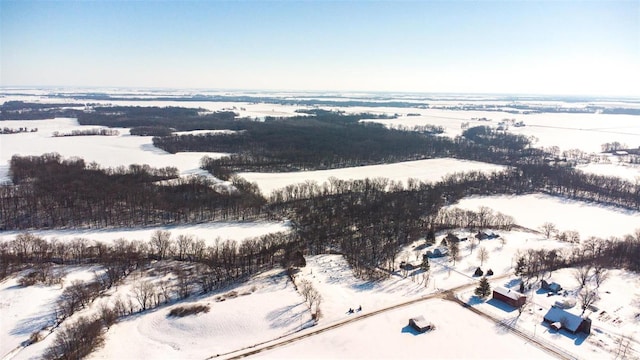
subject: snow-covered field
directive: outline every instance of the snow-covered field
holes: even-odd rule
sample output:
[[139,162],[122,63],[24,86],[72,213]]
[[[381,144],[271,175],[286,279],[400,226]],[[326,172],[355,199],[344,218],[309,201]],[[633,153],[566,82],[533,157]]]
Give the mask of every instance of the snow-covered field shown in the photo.
[[54,324],[56,303],[62,292],[65,284],[69,284],[74,280],[89,280],[93,275],[93,270],[99,270],[98,267],[66,267],[67,274],[62,285],[54,285],[50,286],[38,285],[23,287],[19,285],[17,281],[22,274],[8,278],[0,283],[0,330],[2,334],[0,341],[0,358],[5,359],[15,349],[28,339],[31,334]]
[[[177,303],[175,306],[164,307],[125,319],[109,329],[105,346],[91,355],[91,359],[202,359],[253,345],[289,334],[308,326],[311,318],[302,298],[282,271],[271,271],[260,275],[235,290],[239,296],[228,298],[224,301],[215,301],[222,295],[216,294]],[[174,307],[187,304],[209,304],[210,312],[180,318],[168,316],[169,311]]]
[[548,222],[555,224],[559,231],[569,230],[578,231],[583,239],[592,236],[607,238],[611,236],[616,236],[620,237],[629,234],[633,234],[636,229],[640,228],[640,213],[601,205],[593,204],[541,194],[531,194],[519,196],[477,196],[465,198],[453,206],[465,209],[476,210],[482,206],[486,206],[494,210],[514,217],[517,224],[531,229],[538,229],[543,223]]
[[491,172],[504,170],[503,166],[480,162],[447,158],[432,159],[402,162],[393,164],[375,165],[339,169],[281,173],[253,173],[247,172],[237,174],[249,181],[257,183],[263,194],[268,195],[274,190],[290,185],[312,181],[320,185],[326,182],[332,177],[344,180],[358,180],[369,178],[383,177],[406,185],[407,178],[413,178],[421,181],[430,182],[439,181],[445,176],[460,172],[474,171]]
[[[498,123],[504,119],[514,119],[525,123],[525,127],[509,127],[509,132],[535,137],[534,146],[541,147],[558,146],[561,150],[580,149],[589,153],[593,152],[600,153],[602,144],[616,141],[634,148],[640,147],[640,127],[639,116],[629,115],[595,114],[546,113],[528,114],[513,114],[504,112],[486,111],[474,111],[431,109],[395,109],[401,114],[405,115],[393,120],[367,120],[378,122],[395,127],[399,125],[410,127],[429,124],[443,126],[446,136],[456,136],[462,133],[461,125],[468,122],[470,126],[489,126],[496,127]],[[484,121],[470,120],[474,118],[486,118],[492,121]],[[419,116],[405,116],[409,112],[419,114]]]
[[[80,238],[108,243],[118,239],[138,240],[147,241],[151,238],[152,234],[158,230],[169,231],[174,239],[180,235],[185,235],[204,240],[207,246],[215,244],[216,239],[225,240],[234,240],[241,242],[245,239],[276,232],[286,232],[290,230],[289,224],[285,222],[268,222],[216,222],[193,225],[165,226],[153,226],[141,228],[122,228],[88,229],[48,230],[34,230],[29,233],[47,239],[69,240]],[[10,240],[24,231],[0,231],[0,242]]]
[[[280,348],[258,354],[251,358],[280,359],[300,359],[302,353],[305,359],[398,359],[421,358],[446,359],[552,359],[553,357],[525,340],[501,329],[492,322],[472,313],[458,305],[444,300],[436,299],[388,312],[323,333]],[[408,326],[408,319],[421,315],[435,325],[437,330],[420,334]]]
[[85,126],[79,125],[76,119],[59,118],[49,120],[15,121],[1,121],[0,126],[12,128],[17,128],[26,126],[30,129],[38,127],[38,132],[30,132],[14,134],[0,134],[0,182],[8,181],[9,161],[13,155],[30,156],[39,156],[45,153],[57,152],[64,157],[81,157],[88,163],[95,162],[103,167],[127,166],[131,164],[147,164],[153,167],[176,167],[182,175],[198,174],[205,175],[209,174],[200,169],[200,159],[206,155],[213,158],[227,155],[220,153],[183,152],[171,154],[153,146],[151,136],[129,136],[129,129],[114,129],[120,131],[118,136],[86,136],[52,137],[53,132],[67,133],[76,130],[102,128],[97,126]]
[[640,166],[636,165],[632,166],[627,164],[611,163],[605,164],[591,163],[589,164],[576,166],[578,169],[586,173],[607,176],[615,176],[629,181],[634,184],[640,180]]

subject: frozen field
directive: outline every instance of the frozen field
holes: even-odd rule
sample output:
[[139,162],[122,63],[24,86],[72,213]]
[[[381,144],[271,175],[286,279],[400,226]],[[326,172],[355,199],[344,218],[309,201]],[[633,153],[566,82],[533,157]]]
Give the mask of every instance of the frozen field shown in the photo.
[[153,167],[176,167],[182,175],[197,174],[205,175],[209,174],[200,169],[200,159],[205,155],[214,158],[226,155],[219,153],[212,153],[186,152],[171,154],[153,146],[151,136],[129,136],[129,129],[119,128],[119,136],[86,136],[52,137],[53,132],[67,133],[76,130],[100,128],[99,126],[85,126],[79,125],[76,119],[57,118],[52,120],[14,121],[0,121],[0,126],[4,127],[15,128],[26,126],[30,129],[38,128],[37,132],[32,132],[13,134],[0,134],[0,182],[9,180],[8,175],[9,168],[8,163],[13,155],[30,156],[39,156],[45,153],[57,152],[65,158],[77,156],[83,158],[86,163],[96,162],[103,167],[116,167],[122,165],[127,166],[131,164],[147,164]]
[[[489,359],[493,358],[512,359],[552,359],[553,357],[524,340],[510,333],[503,331],[493,323],[476,315],[456,304],[437,299],[385,313],[279,348],[252,356],[251,358],[280,359],[297,359],[301,357],[308,359],[394,359],[421,358],[450,359]],[[436,326],[436,331],[420,334],[408,326],[408,319],[421,315]]]
[[615,163],[605,164],[598,164],[593,163],[585,165],[581,165],[576,168],[586,173],[589,173],[597,175],[610,176],[615,176],[624,179],[633,183],[640,181],[640,165],[633,166],[629,165]]
[[236,289],[240,296],[220,302],[215,300],[217,294],[179,303],[176,305],[195,304],[209,304],[210,312],[180,318],[167,316],[173,306],[156,309],[120,322],[109,329],[105,346],[91,355],[90,359],[202,359],[249,346],[289,334],[309,325],[310,315],[301,296],[297,293],[282,271],[272,271],[261,275]]
[[[160,230],[169,231],[173,239],[180,235],[190,235],[197,239],[203,239],[207,245],[213,245],[217,239],[226,240],[235,240],[239,242],[247,238],[258,237],[265,234],[290,230],[289,224],[284,222],[214,222],[196,225],[162,226],[139,228],[122,228],[67,230],[34,230],[29,233],[48,239],[71,240],[77,238],[81,238],[109,243],[121,238],[129,240],[139,240],[148,241],[154,232]],[[23,231],[5,231],[0,233],[0,242],[10,240]]]
[[611,236],[622,236],[633,233],[640,228],[640,213],[621,209],[540,194],[531,194],[520,196],[481,196],[465,198],[453,206],[476,211],[480,206],[486,206],[494,210],[514,217],[517,224],[532,229],[538,229],[544,222],[552,222],[560,231],[571,230],[578,231],[583,239],[592,236],[607,238]]
[[[398,112],[404,115],[396,119],[386,120],[368,120],[382,123],[388,126],[396,126],[401,125],[409,127],[429,124],[442,126],[445,130],[445,135],[452,137],[462,134],[461,123],[469,123],[469,126],[487,126],[496,127],[498,123],[504,119],[513,119],[524,122],[526,126],[522,127],[509,127],[509,132],[535,137],[534,146],[539,147],[559,146],[561,150],[580,149],[588,153],[601,151],[601,144],[617,141],[633,148],[640,147],[640,116],[628,115],[552,113],[526,114],[514,114],[503,112],[430,109],[395,109],[391,114]],[[486,118],[492,121],[475,121],[471,118]],[[409,112],[419,114],[419,116],[405,116]]]
[[267,195],[274,190],[290,185],[312,181],[322,184],[332,177],[344,180],[358,180],[369,178],[383,177],[398,182],[402,182],[406,185],[407,178],[413,178],[421,181],[430,182],[440,181],[443,177],[455,173],[473,171],[491,172],[504,170],[503,166],[480,162],[445,158],[403,162],[390,164],[355,167],[339,169],[282,173],[238,173],[250,182],[256,182],[260,188],[263,194]]

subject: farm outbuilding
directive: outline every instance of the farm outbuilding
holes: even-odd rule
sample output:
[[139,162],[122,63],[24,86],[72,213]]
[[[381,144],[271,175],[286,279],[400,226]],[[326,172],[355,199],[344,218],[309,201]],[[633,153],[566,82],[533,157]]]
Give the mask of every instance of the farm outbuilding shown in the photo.
[[425,255],[427,258],[436,258],[443,257],[448,255],[448,249],[445,247],[439,247],[432,250],[428,250],[423,257],[424,258]]
[[543,279],[541,282],[541,288],[544,290],[551,291],[549,292],[557,293],[561,291],[563,287],[559,284],[555,282],[549,282]]
[[523,294],[514,290],[499,286],[494,288],[492,296],[493,299],[499,300],[513,307],[519,308],[525,304],[526,300],[526,296]]
[[558,329],[564,329],[572,333],[576,333],[581,332],[589,334],[591,329],[591,320],[568,312],[556,306],[552,306],[544,317],[544,322],[548,323],[551,328]]
[[424,317],[425,316],[417,316],[419,317],[410,318],[409,321],[409,326],[410,326],[417,331],[422,333],[428,331],[432,330],[435,328],[433,324],[427,321]]

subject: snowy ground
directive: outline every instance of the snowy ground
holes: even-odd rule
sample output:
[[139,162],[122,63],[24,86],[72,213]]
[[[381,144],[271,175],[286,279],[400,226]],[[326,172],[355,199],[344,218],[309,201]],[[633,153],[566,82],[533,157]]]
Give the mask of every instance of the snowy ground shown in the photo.
[[[239,295],[222,301],[215,301],[228,292],[206,296],[181,302],[173,306],[164,307],[135,316],[120,322],[109,329],[105,346],[90,356],[91,359],[147,359],[151,358],[174,359],[201,359],[239,349],[289,334],[308,326],[311,319],[303,299],[296,291],[282,271],[271,271],[257,277],[235,289]],[[172,307],[186,304],[209,304],[211,308],[209,312],[180,318],[167,316]],[[124,348],[122,344],[131,344]]]
[[38,285],[23,287],[19,285],[17,281],[23,274],[8,278],[0,283],[0,331],[2,335],[0,343],[0,358],[5,360],[5,356],[15,349],[28,339],[30,335],[52,325],[55,319],[55,311],[56,301],[62,293],[65,285],[69,285],[74,280],[88,280],[92,278],[94,269],[99,271],[98,267],[88,266],[82,267],[56,267],[54,271],[63,271],[67,274],[62,285],[54,285],[50,286]]
[[[588,153],[601,151],[601,144],[617,141],[633,148],[640,146],[640,129],[639,116],[629,115],[593,114],[550,113],[528,114],[513,114],[504,112],[451,110],[437,109],[395,109],[405,115],[393,120],[366,120],[378,122],[395,127],[399,125],[410,127],[429,124],[442,126],[445,130],[445,135],[454,137],[462,133],[461,123],[468,123],[471,127],[480,125],[495,127],[504,119],[514,119],[525,123],[525,127],[509,127],[509,132],[535,137],[534,146],[539,147],[559,146],[561,150],[580,149]],[[470,120],[474,118],[486,118],[492,121],[484,121]],[[408,112],[420,114],[420,116],[406,116]]]
[[502,195],[496,196],[477,196],[465,198],[452,206],[476,211],[480,206],[486,206],[494,210],[514,217],[517,224],[531,229],[538,229],[544,222],[551,222],[561,231],[571,230],[578,231],[583,239],[592,236],[607,238],[611,236],[616,236],[620,237],[632,233],[640,227],[640,213],[611,207],[577,201],[541,194],[529,194],[531,195],[513,196]]
[[489,172],[504,170],[503,166],[479,162],[446,158],[410,161],[391,164],[366,166],[327,170],[281,173],[241,173],[237,174],[251,182],[256,182],[264,195],[269,195],[273,190],[294,184],[303,183],[307,180],[322,184],[332,177],[344,180],[358,180],[368,178],[384,177],[394,181],[402,182],[406,185],[407,178],[412,178],[422,181],[430,182],[437,181],[448,175],[458,172],[478,171]]
[[[258,237],[265,234],[290,230],[289,224],[285,222],[261,222],[216,222],[193,225],[167,226],[157,226],[141,228],[123,228],[89,229],[51,230],[34,230],[29,233],[48,239],[71,240],[77,238],[99,241],[108,243],[121,238],[129,240],[139,240],[148,241],[156,230],[170,231],[172,239],[180,235],[190,235],[197,239],[203,239],[207,245],[213,245],[216,239],[241,241],[247,238]],[[0,236],[0,242],[10,240],[24,231],[1,231]]]
[[640,181],[640,165],[634,165],[614,163],[603,164],[595,163],[591,163],[589,164],[576,166],[578,169],[586,173],[589,173],[597,175],[610,176],[615,176],[627,180],[634,184]]
[[200,169],[200,159],[206,155],[213,158],[221,157],[227,154],[219,153],[183,152],[172,154],[166,152],[153,146],[151,136],[129,136],[129,129],[116,129],[121,133],[117,136],[86,136],[52,137],[53,132],[67,133],[76,130],[101,128],[97,126],[85,126],[79,125],[76,119],[58,118],[52,120],[14,121],[0,121],[0,126],[12,128],[24,127],[33,128],[38,128],[38,132],[32,132],[13,134],[0,134],[0,182],[8,181],[9,161],[13,155],[29,156],[27,155],[39,156],[45,153],[57,152],[64,157],[81,157],[88,163],[95,162],[104,167],[116,167],[122,165],[127,166],[131,164],[147,164],[153,167],[176,167],[182,175],[198,174],[209,176],[206,172]]
[[[488,359],[492,358],[515,359],[552,359],[550,355],[511,333],[503,331],[493,323],[455,304],[444,300],[437,299],[388,312],[327,332],[251,357],[273,359],[297,359],[302,357],[308,359],[399,359],[418,358],[453,359]],[[419,315],[423,316],[436,326],[436,330],[426,333],[420,334],[408,326],[408,319]]]

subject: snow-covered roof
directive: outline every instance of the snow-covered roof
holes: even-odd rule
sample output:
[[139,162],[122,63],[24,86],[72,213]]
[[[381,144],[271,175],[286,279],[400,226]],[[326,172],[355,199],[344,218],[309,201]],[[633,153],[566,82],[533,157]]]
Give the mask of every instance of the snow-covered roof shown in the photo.
[[525,296],[525,295],[519,292],[500,286],[498,286],[494,288],[494,292],[512,299],[517,300]]
[[426,328],[431,324],[424,318],[425,317],[421,315],[416,317],[410,318],[410,321],[414,323],[415,325],[416,326],[422,329],[422,328]]
[[558,307],[552,306],[544,317],[545,320],[551,323],[560,322],[564,328],[570,331],[575,332],[579,328],[583,321],[583,318],[577,315],[568,312]]

